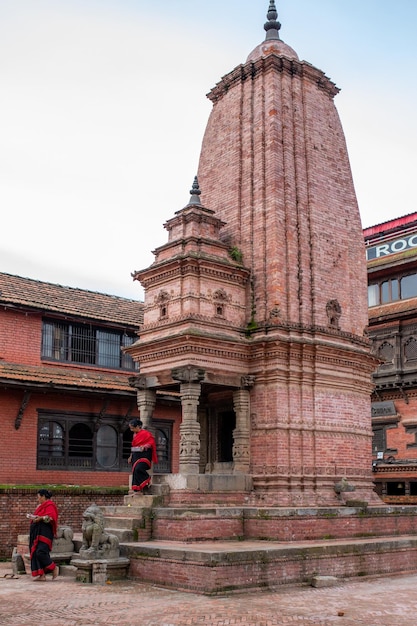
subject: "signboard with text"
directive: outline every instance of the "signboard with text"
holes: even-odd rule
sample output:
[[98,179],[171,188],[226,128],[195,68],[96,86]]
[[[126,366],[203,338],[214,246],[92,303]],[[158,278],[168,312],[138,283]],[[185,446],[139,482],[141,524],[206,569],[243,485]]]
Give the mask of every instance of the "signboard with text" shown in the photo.
[[366,251],[368,261],[380,258],[414,248],[417,248],[417,233],[413,233],[402,237],[385,242],[381,242],[376,245],[368,247]]

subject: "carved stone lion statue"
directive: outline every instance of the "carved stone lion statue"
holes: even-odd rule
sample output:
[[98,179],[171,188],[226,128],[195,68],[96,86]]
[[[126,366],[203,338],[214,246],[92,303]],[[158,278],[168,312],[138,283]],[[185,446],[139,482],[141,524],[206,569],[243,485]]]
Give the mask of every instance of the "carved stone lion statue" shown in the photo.
[[119,540],[117,536],[106,532],[104,526],[104,516],[99,506],[92,504],[83,512],[82,535],[82,543],[79,554],[83,558],[115,558],[119,556]]

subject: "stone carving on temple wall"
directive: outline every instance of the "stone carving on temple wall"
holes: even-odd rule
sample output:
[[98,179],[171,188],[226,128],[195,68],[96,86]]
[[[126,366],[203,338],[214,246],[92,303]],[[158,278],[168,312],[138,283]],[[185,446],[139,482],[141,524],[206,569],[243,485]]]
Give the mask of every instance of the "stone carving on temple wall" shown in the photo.
[[195,433],[190,427],[185,432],[181,432],[180,437],[180,456],[181,460],[186,460],[190,459],[192,461],[199,458],[200,446],[199,428]]
[[276,306],[270,310],[269,314],[269,318],[271,323],[279,323],[281,315],[280,307]]
[[171,374],[173,379],[181,382],[182,383],[199,383],[204,379],[205,375],[205,369],[199,368],[192,366],[183,366],[185,367],[173,368]]
[[338,300],[332,299],[327,302],[326,307],[326,312],[328,319],[328,325],[332,328],[339,329],[340,327],[339,321],[342,314],[342,310]]
[[241,385],[243,389],[249,389],[253,387],[255,383],[255,379],[256,379],[254,375],[247,375],[241,377]]
[[348,481],[346,477],[342,477],[340,481],[335,483],[334,488],[336,494],[339,500],[342,504],[346,504],[352,498],[351,493],[356,491],[356,486]]
[[241,436],[242,441],[238,441],[239,435],[235,435],[233,445],[233,458],[234,462],[238,465],[242,464],[246,467],[249,467],[250,457],[250,449],[249,444],[247,440],[248,438],[246,434]]
[[227,295],[226,291],[222,288],[217,290],[213,293],[213,300],[221,302],[226,302],[231,300],[230,296]]
[[224,316],[224,311],[226,303],[231,301],[231,297],[227,295],[226,291],[223,289],[217,289],[213,294],[213,300],[215,308],[215,315],[220,316]]
[[159,305],[160,313],[160,318],[164,318],[168,317],[168,301],[170,300],[170,296],[168,292],[165,290],[161,290],[155,299],[155,304]]
[[130,376],[128,379],[129,383],[130,386],[135,388],[138,390],[143,390],[147,388],[147,383],[146,376],[138,375],[134,376]]

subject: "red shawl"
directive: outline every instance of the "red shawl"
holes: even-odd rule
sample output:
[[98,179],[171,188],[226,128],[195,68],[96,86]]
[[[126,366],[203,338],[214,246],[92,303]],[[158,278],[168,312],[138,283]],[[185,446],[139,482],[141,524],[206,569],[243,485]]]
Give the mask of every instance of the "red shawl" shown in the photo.
[[50,500],[46,500],[46,501],[40,504],[36,509],[34,513],[37,516],[49,516],[51,519],[51,526],[53,533],[54,538],[57,532],[58,520],[58,510],[54,502]]
[[141,429],[139,432],[135,433],[132,442],[132,447],[146,447],[152,449],[152,462],[157,464],[158,460],[156,450],[156,445],[154,436],[147,430]]

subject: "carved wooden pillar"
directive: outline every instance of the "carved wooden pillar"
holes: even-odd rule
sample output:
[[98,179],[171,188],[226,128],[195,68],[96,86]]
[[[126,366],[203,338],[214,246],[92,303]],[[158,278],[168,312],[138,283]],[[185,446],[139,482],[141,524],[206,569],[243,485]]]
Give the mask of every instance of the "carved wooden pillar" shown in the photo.
[[129,385],[137,389],[137,404],[139,411],[141,420],[144,428],[153,432],[152,423],[152,417],[156,402],[156,390],[147,388],[146,379],[144,376],[135,376],[129,378]]
[[236,417],[236,426],[233,432],[233,451],[234,473],[249,473],[250,461],[250,446],[249,442],[250,434],[250,393],[249,389],[254,385],[254,377],[248,376],[242,379],[242,389],[236,390],[233,395],[234,409]]
[[156,402],[156,391],[153,389],[138,389],[137,394],[137,403],[140,415],[140,418],[143,424],[143,427],[148,430],[152,430],[152,418]]
[[200,424],[198,420],[198,408],[201,391],[201,381],[205,374],[204,370],[189,366],[188,367],[176,368],[172,371],[172,377],[181,382],[180,388],[182,409],[182,421],[180,430],[179,472],[185,474],[198,474],[200,461]]

